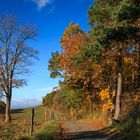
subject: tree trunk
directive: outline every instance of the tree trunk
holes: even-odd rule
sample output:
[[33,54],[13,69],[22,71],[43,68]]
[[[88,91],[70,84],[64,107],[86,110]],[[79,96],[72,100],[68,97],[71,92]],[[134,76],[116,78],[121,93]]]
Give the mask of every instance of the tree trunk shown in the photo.
[[78,117],[78,109],[75,109],[75,118],[77,121]]
[[135,79],[135,75],[133,71],[135,70],[133,68],[132,75],[132,85],[134,85]]
[[137,61],[138,65],[138,69],[137,72],[138,74],[136,84],[138,87],[140,84],[140,50],[139,46],[136,46],[137,52],[137,59],[138,63]]
[[118,67],[117,82],[117,91],[116,100],[115,107],[114,120],[118,120],[120,115],[121,109],[121,102],[122,88],[122,79],[123,81],[122,74],[123,69],[122,71],[123,65],[122,67],[123,63],[123,59],[122,61],[123,57],[122,53],[123,51],[123,45],[121,42],[119,50],[118,63]]
[[11,105],[11,97],[7,97],[6,100],[6,105],[5,118],[5,122],[7,123],[11,121],[10,109]]
[[122,87],[122,73],[118,73],[118,81],[117,90],[116,101],[115,110],[114,119],[117,120],[118,120],[120,114],[121,108],[121,101]]
[[92,97],[90,95],[90,114],[94,113],[93,112],[93,106]]

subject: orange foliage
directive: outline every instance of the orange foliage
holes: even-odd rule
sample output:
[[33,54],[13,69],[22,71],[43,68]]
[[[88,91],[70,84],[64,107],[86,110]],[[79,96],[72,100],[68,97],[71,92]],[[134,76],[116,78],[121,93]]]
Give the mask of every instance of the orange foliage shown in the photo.
[[61,68],[65,71],[63,72],[71,74],[73,73],[74,76],[78,73],[76,72],[80,70],[78,69],[77,68],[77,67],[75,63],[73,63],[72,59],[71,61],[72,57],[73,57],[79,54],[80,53],[80,49],[85,42],[87,41],[87,37],[85,33],[79,29],[79,25],[74,25],[76,24],[71,23],[66,29],[64,33],[62,38],[61,39],[61,43],[63,51],[61,55],[60,64]]

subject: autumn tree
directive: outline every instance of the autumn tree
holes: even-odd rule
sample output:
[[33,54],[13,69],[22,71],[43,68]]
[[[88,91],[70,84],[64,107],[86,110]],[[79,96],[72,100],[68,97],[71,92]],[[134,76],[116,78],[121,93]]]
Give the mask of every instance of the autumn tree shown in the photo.
[[75,68],[76,64],[72,61],[72,57],[78,54],[80,49],[85,42],[87,41],[87,37],[85,32],[81,30],[80,29],[78,24],[70,23],[68,27],[65,30],[61,39],[62,52],[60,60],[60,64],[64,72],[64,74],[69,74],[76,73],[77,71],[76,66]]
[[2,95],[7,98],[6,99],[6,111],[5,116],[6,114],[5,122],[7,122],[11,121],[10,111],[12,95],[13,93],[13,88],[18,88],[23,86],[27,83],[26,82],[25,80],[20,78],[24,75],[28,73],[28,68],[32,63],[32,58],[37,58],[37,51],[28,45],[29,40],[31,40],[35,38],[37,34],[36,30],[32,25],[28,24],[22,25],[15,16],[6,14],[3,16],[1,16],[0,21],[0,86],[2,89],[1,95]]
[[63,80],[64,81],[60,82],[60,86],[64,89],[69,88],[74,88],[79,89],[83,88],[84,90],[83,92],[88,96],[87,92],[88,92],[92,95],[93,88],[93,84],[95,77],[93,74],[96,68],[100,69],[99,68],[96,64],[96,66],[92,64],[92,63],[89,59],[85,59],[83,62],[78,64],[76,61],[77,59],[76,57],[78,56],[82,47],[90,42],[90,37],[89,39],[88,34],[80,29],[78,24],[70,23],[68,27],[65,30],[61,39],[62,52],[60,54],[56,53],[54,53],[53,52],[52,57],[49,62],[49,66],[48,68],[51,73],[51,78],[53,75],[53,78],[61,75],[62,78],[63,76]]
[[[83,71],[84,73],[84,68],[80,66],[77,65],[73,60],[74,56],[76,56],[79,52],[82,45],[88,41],[88,38],[85,32],[81,30],[80,29],[78,24],[76,24],[70,23],[68,27],[65,30],[63,35],[61,39],[62,52],[61,53],[55,52],[57,53],[52,53],[52,57],[49,62],[48,70],[50,71],[51,75],[52,78],[61,77],[63,77],[64,81],[63,83],[66,83],[66,85],[75,86],[79,87],[78,86],[78,82],[80,86],[82,84],[80,79],[82,79]],[[78,73],[80,72],[81,74]]]
[[[116,81],[111,83],[115,83],[113,87],[116,88],[116,93],[115,110],[114,119],[118,119],[120,115],[121,105],[121,98],[123,90],[123,80],[125,79],[126,75],[122,75],[124,74],[124,70],[126,65],[124,60],[132,55],[136,49],[135,50],[135,46],[138,46],[139,31],[139,27],[138,22],[139,22],[139,18],[138,14],[136,14],[139,10],[139,2],[135,0],[130,1],[126,0],[118,0],[114,2],[113,0],[105,0],[101,1],[99,0],[95,0],[95,5],[90,8],[89,12],[89,16],[90,20],[89,23],[91,24],[92,28],[90,32],[90,36],[94,39],[94,43],[90,45],[88,49],[87,48],[83,51],[88,54],[89,57],[94,58],[103,66],[103,72],[107,69],[109,76],[115,75],[113,79]],[[104,80],[108,76],[106,73],[102,75]],[[111,67],[111,63],[113,64]],[[107,81],[109,82],[111,79]]]
[[[109,98],[105,98],[102,103],[108,102],[108,107],[106,106],[107,109],[114,107],[113,111],[114,119],[119,119],[121,110],[122,96],[124,92],[128,90],[128,88],[134,88],[134,85],[138,87],[140,82],[140,49],[139,47],[140,43],[139,39],[140,35],[140,5],[139,1],[135,0],[101,0],[95,0],[94,5],[90,7],[89,12],[89,23],[91,26],[91,30],[87,33],[79,29],[79,26],[72,23],[67,27],[61,39],[62,51],[59,55],[56,54],[57,59],[53,59],[56,58],[54,54],[52,59],[52,64],[58,64],[56,65],[52,65],[51,72],[55,72],[56,76],[60,74],[58,70],[61,70],[64,80],[64,81],[60,83],[61,87],[66,88],[81,88],[82,86],[84,92],[89,92],[96,97],[96,95],[101,96],[97,93],[109,94],[110,93]],[[107,88],[109,92],[103,92]]]

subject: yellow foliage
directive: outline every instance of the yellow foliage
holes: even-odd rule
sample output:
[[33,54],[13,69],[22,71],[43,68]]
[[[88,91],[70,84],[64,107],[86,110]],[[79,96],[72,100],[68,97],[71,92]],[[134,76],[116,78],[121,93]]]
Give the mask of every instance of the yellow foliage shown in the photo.
[[103,112],[105,112],[109,111],[111,107],[113,104],[112,100],[111,99],[112,94],[111,93],[109,89],[103,89],[99,94],[101,100],[103,104]]
[[100,97],[102,101],[103,101],[110,98],[110,97],[109,93],[110,95],[109,89],[103,89],[99,94]]
[[103,112],[104,112],[108,111],[110,107],[109,106],[108,104],[103,104]]
[[125,57],[124,60],[125,63],[128,64],[133,64],[134,62],[133,58],[129,57]]

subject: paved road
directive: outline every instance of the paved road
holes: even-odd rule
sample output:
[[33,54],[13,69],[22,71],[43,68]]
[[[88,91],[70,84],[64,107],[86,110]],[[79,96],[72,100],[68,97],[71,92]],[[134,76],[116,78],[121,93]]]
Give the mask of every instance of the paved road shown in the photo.
[[110,131],[110,129],[106,128],[98,130],[93,129],[93,127],[88,123],[81,121],[66,121],[62,122],[61,126],[63,133],[63,140],[117,140],[117,139],[113,137],[115,133],[114,131]]

